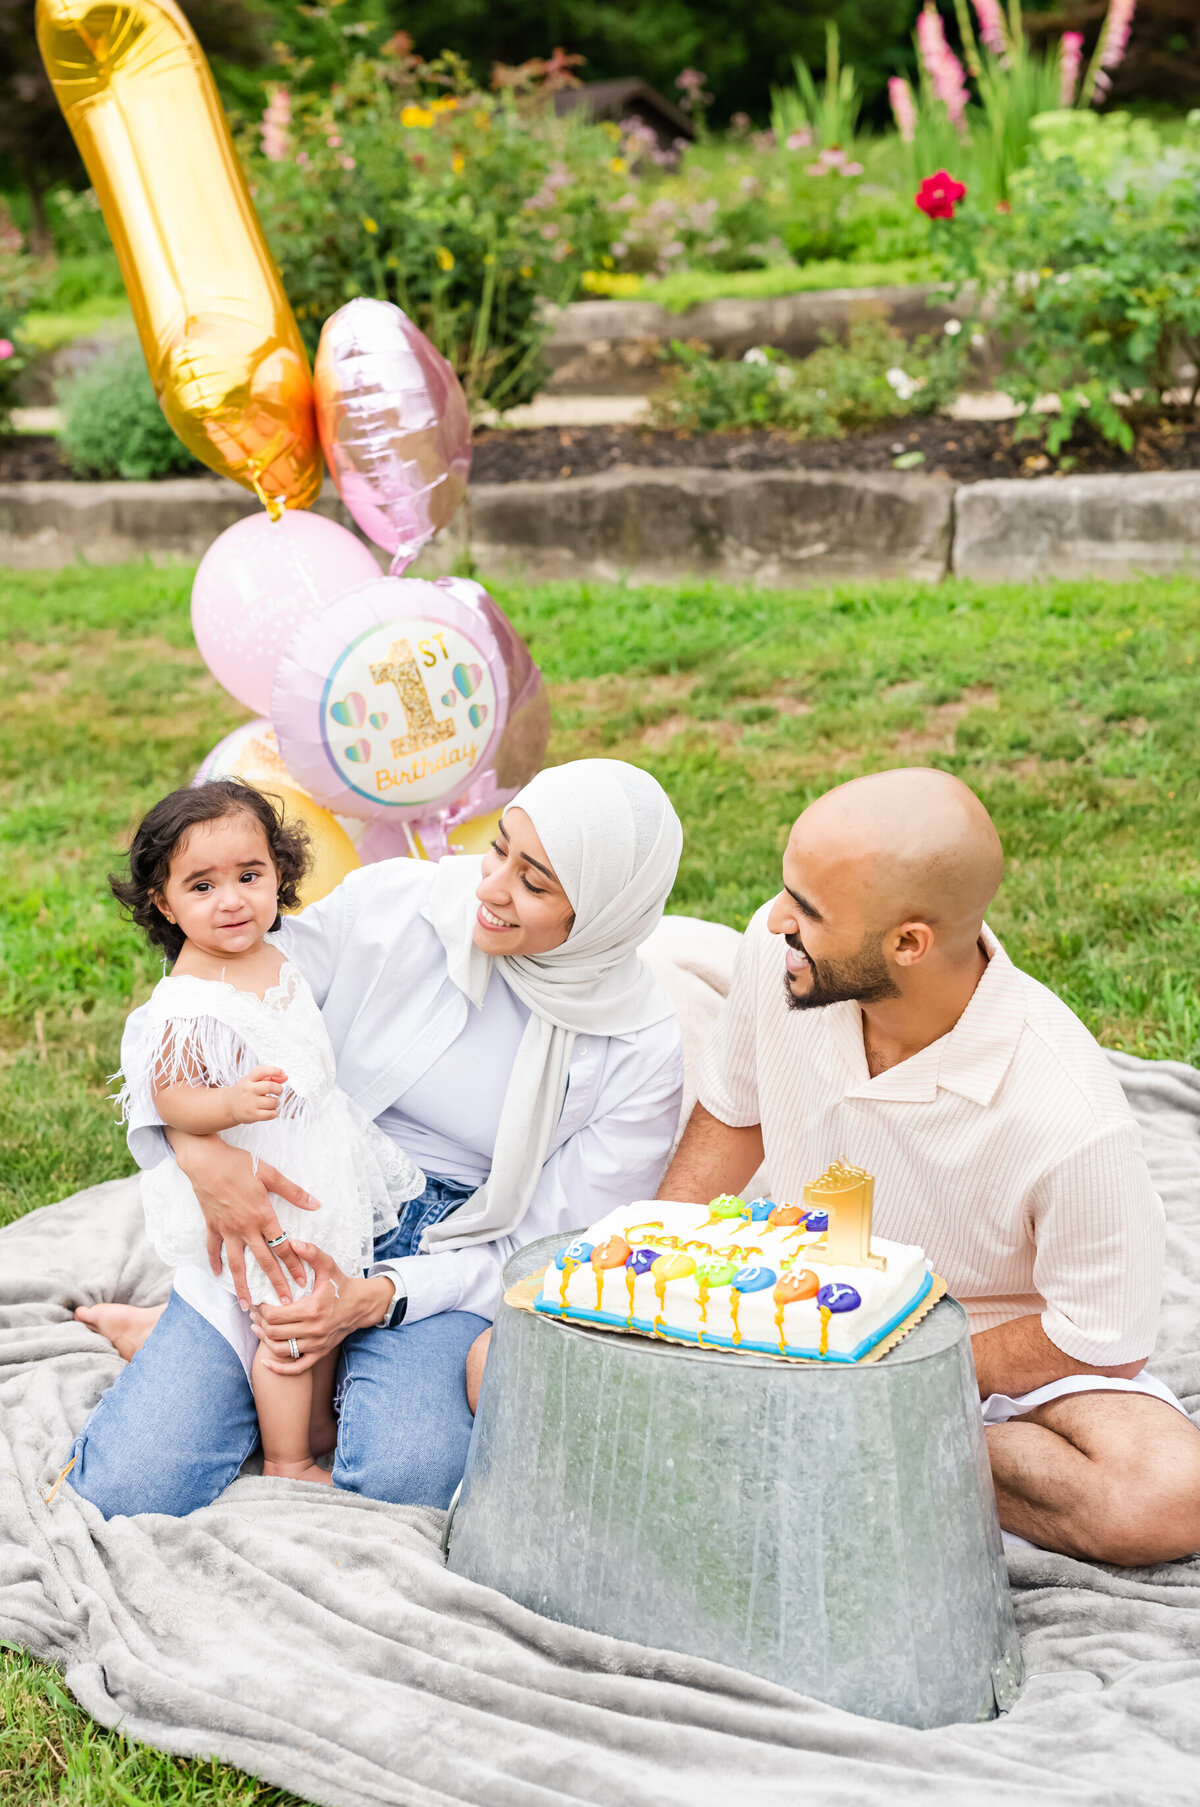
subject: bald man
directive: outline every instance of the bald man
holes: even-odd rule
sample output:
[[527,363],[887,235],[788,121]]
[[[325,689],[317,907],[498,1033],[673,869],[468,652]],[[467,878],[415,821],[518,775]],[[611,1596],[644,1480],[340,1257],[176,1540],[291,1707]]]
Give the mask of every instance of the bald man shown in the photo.
[[943,771],[898,770],[852,781],[822,796],[794,824],[783,860],[783,890],[750,921],[722,1017],[702,1059],[698,1101],[659,1197],[700,1202],[744,1187],[764,1160],[777,1198],[793,1198],[838,1155],[875,1173],[875,1228],[881,1236],[921,1245],[968,1313],[1001,1523],[1011,1533],[1072,1555],[1132,1566],[1176,1559],[1200,1549],[1200,1435],[1167,1387],[1142,1372],[1154,1342],[1164,1263],[1164,1218],[1141,1153],[1137,1127],[1104,1052],[1065,1004],[1012,964],[982,919],[1004,873],[1000,841],[985,808],[967,787]]

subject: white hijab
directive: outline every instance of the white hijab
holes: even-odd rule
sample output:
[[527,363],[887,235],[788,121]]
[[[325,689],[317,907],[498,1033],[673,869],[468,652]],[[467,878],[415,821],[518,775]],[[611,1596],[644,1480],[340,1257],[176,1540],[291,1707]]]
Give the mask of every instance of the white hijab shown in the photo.
[[564,1102],[575,1034],[620,1035],[646,1028],[675,1014],[672,1002],[637,952],[658,923],[676,876],[682,845],[682,828],[668,795],[651,775],[624,762],[592,758],[542,771],[508,805],[529,815],[576,916],[563,945],[536,956],[489,956],[473,942],[482,859],[463,856],[442,859],[425,912],[446,948],[450,978],[475,1006],[481,1006],[495,965],[509,987],[531,1010],[506,1090],[489,1178],[451,1215],[425,1232],[421,1245],[427,1251],[455,1249],[511,1234],[527,1212]]

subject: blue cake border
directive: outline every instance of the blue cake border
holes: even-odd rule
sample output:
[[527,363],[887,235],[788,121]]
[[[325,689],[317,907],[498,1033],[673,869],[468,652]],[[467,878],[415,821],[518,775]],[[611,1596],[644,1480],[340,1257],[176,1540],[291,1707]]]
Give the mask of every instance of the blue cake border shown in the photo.
[[744,1340],[735,1346],[731,1338],[705,1333],[701,1344],[698,1333],[673,1327],[667,1337],[654,1336],[653,1320],[641,1320],[614,1313],[593,1311],[569,1305],[565,1309],[540,1297],[534,1301],[534,1310],[556,1320],[586,1322],[640,1332],[657,1340],[667,1340],[692,1344],[702,1348],[719,1348],[739,1352],[752,1352],[787,1358],[853,1365],[893,1331],[926,1298],[932,1287],[933,1276],[927,1269],[922,1283],[913,1297],[870,1337],[864,1339],[849,1353],[831,1352],[821,1355],[819,1351],[788,1345],[781,1351],[777,1342],[771,1344]]

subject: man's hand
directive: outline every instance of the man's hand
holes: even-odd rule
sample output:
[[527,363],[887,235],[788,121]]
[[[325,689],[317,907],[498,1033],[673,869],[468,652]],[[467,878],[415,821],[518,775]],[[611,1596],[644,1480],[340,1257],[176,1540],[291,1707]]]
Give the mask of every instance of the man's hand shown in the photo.
[[[280,1306],[263,1305],[252,1310],[254,1329],[265,1352],[265,1365],[273,1372],[292,1375],[305,1372],[355,1330],[380,1323],[391,1304],[396,1288],[387,1276],[347,1277],[325,1251],[305,1242],[294,1242],[290,1246],[302,1255],[315,1274],[313,1294]],[[289,1341],[294,1340],[301,1354],[293,1360]]]
[[272,1120],[278,1116],[282,1090],[287,1081],[287,1075],[277,1067],[259,1066],[225,1091],[235,1124],[246,1125]]
[[657,1196],[665,1200],[704,1203],[723,1192],[738,1192],[753,1176],[763,1161],[763,1139],[760,1125],[738,1128],[723,1123],[697,1101],[679,1146],[660,1185]]
[[290,1301],[289,1273],[302,1288],[306,1279],[304,1265],[288,1241],[272,1251],[266,1243],[282,1234],[270,1193],[303,1210],[320,1210],[319,1202],[269,1164],[260,1162],[255,1169],[248,1151],[232,1147],[217,1136],[194,1137],[173,1129],[166,1132],[181,1170],[191,1182],[206,1220],[208,1256],[213,1273],[220,1275],[222,1244],[241,1306],[248,1311],[251,1303],[245,1270],[245,1251],[249,1249],[270,1279],[280,1300]]

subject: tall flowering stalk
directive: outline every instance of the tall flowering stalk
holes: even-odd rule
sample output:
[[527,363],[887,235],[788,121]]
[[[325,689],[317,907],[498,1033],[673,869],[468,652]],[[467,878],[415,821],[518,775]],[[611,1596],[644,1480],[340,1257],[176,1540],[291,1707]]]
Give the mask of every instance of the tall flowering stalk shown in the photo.
[[260,120],[260,131],[263,154],[268,161],[279,162],[284,160],[288,152],[291,111],[290,95],[286,87],[280,86],[274,89]]
[[966,136],[965,114],[969,99],[963,66],[948,44],[941,18],[931,0],[927,0],[917,21],[917,37],[920,54],[934,94],[944,105],[952,123],[961,136]]
[[1082,59],[1083,34],[1075,31],[1064,31],[1060,43],[1060,106],[1065,109],[1074,107]]
[[1109,10],[1089,68],[1080,99],[1080,105],[1087,105],[1095,99],[1104,97],[1112,87],[1111,72],[1124,60],[1136,7],[1136,0],[1110,0]]
[[917,114],[913,94],[909,83],[904,77],[894,76],[889,78],[888,87],[889,99],[894,119],[902,141],[908,145],[914,142],[917,126]]
[[979,37],[985,48],[998,59],[1007,60],[1009,51],[1008,37],[1003,10],[998,0],[972,0],[979,23]]

